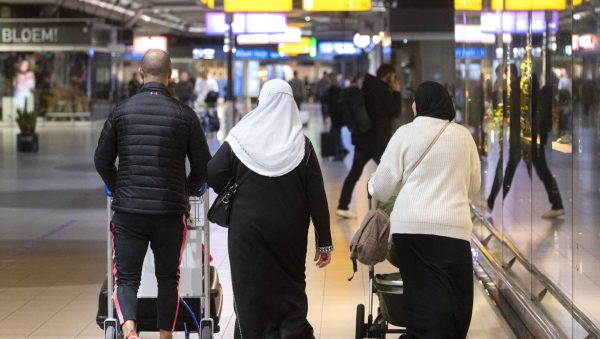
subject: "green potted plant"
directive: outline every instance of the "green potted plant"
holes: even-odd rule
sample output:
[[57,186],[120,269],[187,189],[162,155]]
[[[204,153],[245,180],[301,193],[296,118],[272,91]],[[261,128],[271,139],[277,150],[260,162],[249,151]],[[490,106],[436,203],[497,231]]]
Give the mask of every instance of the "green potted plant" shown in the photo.
[[37,120],[37,115],[34,111],[30,113],[27,108],[27,103],[25,103],[24,107],[20,109],[17,109],[17,116],[16,121],[19,127],[20,132],[17,136],[17,152],[38,152],[38,144],[39,139],[37,133],[35,133]]

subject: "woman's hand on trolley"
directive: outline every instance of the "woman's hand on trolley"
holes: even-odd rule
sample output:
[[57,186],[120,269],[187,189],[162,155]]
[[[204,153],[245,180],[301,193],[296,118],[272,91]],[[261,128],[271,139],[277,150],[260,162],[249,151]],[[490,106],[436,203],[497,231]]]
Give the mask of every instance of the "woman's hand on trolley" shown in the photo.
[[327,266],[331,261],[331,252],[322,252],[318,250],[317,249],[314,259],[315,265],[319,267],[319,268],[323,268]]

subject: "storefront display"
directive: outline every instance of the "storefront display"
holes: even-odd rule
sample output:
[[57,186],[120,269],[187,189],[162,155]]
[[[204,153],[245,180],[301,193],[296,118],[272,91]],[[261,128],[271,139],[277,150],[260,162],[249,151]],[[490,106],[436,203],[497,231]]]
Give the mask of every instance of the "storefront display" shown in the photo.
[[112,94],[111,71],[111,55],[107,46],[114,42],[114,28],[88,20],[56,20],[24,19],[14,20],[0,19],[0,40],[7,43],[0,44],[0,64],[3,70],[3,77],[0,81],[0,94],[2,98],[2,121],[13,122],[16,117],[16,110],[27,103],[29,110],[35,111],[38,116],[53,120],[78,119],[92,119],[94,107],[107,106]]

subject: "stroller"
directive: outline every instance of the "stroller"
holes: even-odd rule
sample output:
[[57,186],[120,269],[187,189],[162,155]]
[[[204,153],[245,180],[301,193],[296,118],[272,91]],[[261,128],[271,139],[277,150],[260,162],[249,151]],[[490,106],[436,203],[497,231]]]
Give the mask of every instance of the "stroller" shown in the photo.
[[[190,215],[188,219],[188,229],[186,243],[180,269],[181,274],[180,283],[180,305],[182,310],[177,317],[175,331],[184,331],[186,339],[190,337],[190,333],[197,333],[200,339],[213,339],[213,334],[219,332],[219,319],[221,314],[223,297],[222,289],[216,269],[210,265],[210,233],[207,215],[209,204],[208,186],[204,184],[197,195],[190,198]],[[154,255],[149,249],[144,260],[141,284],[138,293],[138,301],[137,328],[139,332],[157,331],[156,299],[158,291],[154,273]],[[114,315],[113,301],[111,297],[113,292],[112,282],[113,278],[112,270],[108,269],[109,274],[101,289],[99,297],[99,304],[96,322],[105,333],[105,339],[116,339],[119,334],[120,327]],[[106,188],[108,225],[112,217],[111,205],[112,193]],[[107,262],[108,268],[112,267],[112,247],[108,244]],[[108,234],[110,240],[110,227]]]
[[[372,338],[378,338],[385,339],[387,334],[406,334],[406,329],[404,305],[403,284],[401,276],[398,272],[382,274],[375,274],[375,265],[369,265],[369,275],[368,312],[365,324],[365,305],[361,304],[357,305],[356,316],[355,339]],[[373,295],[376,294],[379,300],[379,307],[374,318],[373,309]],[[394,251],[390,249],[390,255],[388,255],[388,260],[393,266],[397,267]],[[377,205],[370,198],[370,208]],[[400,328],[390,328],[389,324],[399,327]]]

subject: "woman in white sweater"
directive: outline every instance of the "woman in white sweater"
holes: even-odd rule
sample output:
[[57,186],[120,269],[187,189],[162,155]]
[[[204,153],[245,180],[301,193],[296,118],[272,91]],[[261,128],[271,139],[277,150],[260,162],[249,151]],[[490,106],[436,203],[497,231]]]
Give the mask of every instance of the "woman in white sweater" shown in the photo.
[[453,122],[455,111],[452,101],[444,87],[434,82],[425,82],[418,87],[413,105],[415,120],[397,130],[387,147],[376,171],[369,182],[369,191],[376,201],[388,201],[394,194],[398,194],[390,217],[393,246],[404,282],[406,320],[408,338],[466,338],[471,318],[473,298],[472,263],[470,244],[472,224],[468,200],[479,191],[481,182],[480,161],[474,140],[467,129]]

